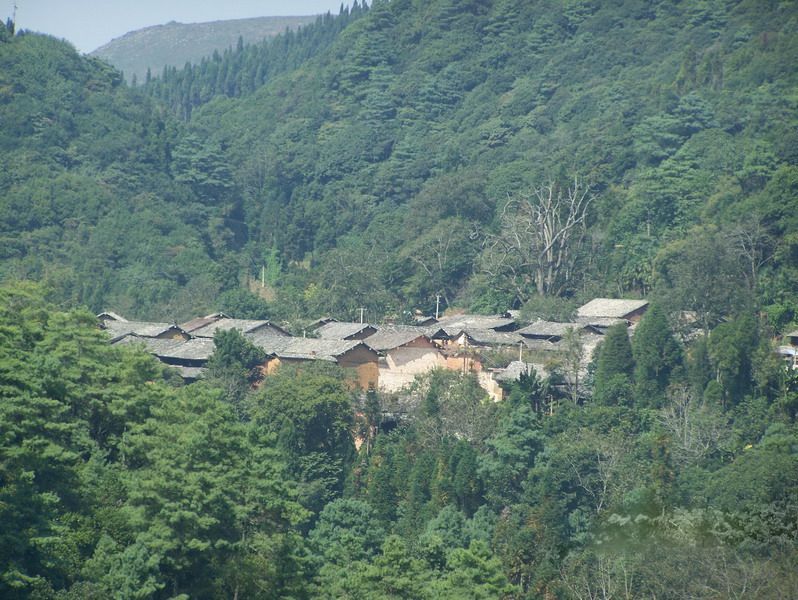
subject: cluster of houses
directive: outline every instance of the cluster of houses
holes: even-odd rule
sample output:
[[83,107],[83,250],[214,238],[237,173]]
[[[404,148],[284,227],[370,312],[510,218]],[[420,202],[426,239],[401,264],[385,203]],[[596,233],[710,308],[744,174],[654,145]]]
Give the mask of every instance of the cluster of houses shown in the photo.
[[295,337],[271,321],[234,319],[220,312],[179,324],[130,321],[112,312],[98,314],[101,328],[108,332],[111,344],[139,344],[165,364],[176,369],[189,382],[201,378],[214,349],[213,337],[217,331],[237,329],[251,342],[265,352],[267,359],[261,370],[268,375],[281,365],[318,361],[331,362],[351,371],[361,389],[374,389],[386,392],[399,392],[409,386],[417,376],[439,368],[475,373],[482,387],[496,400],[502,399],[508,383],[533,370],[543,375],[563,352],[564,340],[571,330],[577,335],[582,348],[580,369],[585,369],[607,328],[619,322],[633,328],[648,307],[647,300],[606,299],[600,298],[589,302],[578,309],[572,322],[555,322],[540,320],[523,327],[514,312],[491,316],[465,314],[435,318],[418,318],[415,325],[382,325],[322,319],[313,324],[310,337]]

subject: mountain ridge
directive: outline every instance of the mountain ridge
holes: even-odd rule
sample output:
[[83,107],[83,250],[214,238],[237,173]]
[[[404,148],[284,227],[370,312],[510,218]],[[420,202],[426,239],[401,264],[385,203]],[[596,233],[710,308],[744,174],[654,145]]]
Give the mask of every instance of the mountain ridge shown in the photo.
[[146,79],[148,67],[152,75],[160,74],[165,66],[182,66],[187,62],[196,63],[205,57],[235,46],[240,36],[247,43],[256,43],[290,29],[294,29],[313,22],[317,15],[299,16],[270,16],[191,23],[185,23],[174,21],[130,31],[93,50],[89,55],[104,59],[123,72],[129,82],[134,75],[140,83]]

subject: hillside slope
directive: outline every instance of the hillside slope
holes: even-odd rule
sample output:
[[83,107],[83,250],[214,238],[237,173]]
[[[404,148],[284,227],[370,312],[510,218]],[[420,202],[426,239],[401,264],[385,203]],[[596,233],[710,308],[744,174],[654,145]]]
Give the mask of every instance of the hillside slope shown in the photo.
[[235,47],[240,36],[245,43],[255,43],[283,32],[287,29],[294,29],[314,21],[316,16],[268,16],[263,17],[196,23],[183,23],[175,22],[134,30],[114,40],[89,53],[105,60],[124,73],[129,81],[134,75],[140,83],[145,81],[148,69],[154,74],[160,74],[165,66],[183,66],[186,62],[197,63],[204,57],[213,55],[214,51],[221,52],[230,47]]
[[[563,190],[576,175],[597,195],[587,215],[586,235],[560,279],[557,296],[646,294],[659,284],[671,289],[673,299],[690,286],[666,267],[686,261],[679,239],[703,239],[735,255],[733,238],[755,221],[767,243],[754,251],[768,255],[754,283],[735,278],[735,285],[753,287],[789,319],[794,310],[789,291],[796,283],[792,250],[796,193],[798,11],[793,3],[732,1],[698,3],[662,2],[649,6],[630,0],[615,3],[499,0],[471,2],[397,0],[375,3],[367,15],[345,29],[326,52],[241,98],[219,99],[195,109],[189,128],[225,149],[242,192],[250,242],[250,268],[259,268],[265,255],[277,251],[290,268],[282,303],[309,311],[351,314],[358,305],[376,312],[431,306],[437,293],[452,302],[492,311],[531,300],[537,286],[526,247],[497,257],[494,252],[508,198],[522,199],[550,181]],[[184,91],[208,85],[195,71],[171,73],[168,85],[155,88],[163,99],[192,98]]]
[[[13,241],[1,266],[5,273],[53,279],[65,297],[100,309],[107,306],[153,315],[183,299],[188,313],[216,303],[220,293],[237,290],[266,270],[277,297],[272,314],[287,317],[323,313],[351,317],[360,306],[376,317],[418,308],[431,310],[439,294],[444,307],[458,305],[488,312],[528,304],[554,305],[554,311],[595,295],[652,295],[701,313],[708,323],[753,303],[768,313],[779,330],[796,318],[798,158],[798,8],[790,3],[729,0],[692,4],[668,1],[649,6],[630,0],[615,3],[501,0],[478,2],[396,0],[348,9],[273,40],[237,48],[132,91],[115,82],[109,89],[78,73],[102,68],[51,40],[25,34],[3,43],[3,120],[16,125],[4,129],[3,235]],[[83,242],[64,252],[62,223],[93,204],[68,203],[59,220],[41,222],[31,217],[41,204],[31,198],[69,198],[45,184],[44,174],[70,174],[76,198],[95,198],[93,188],[109,190],[114,202],[97,203],[104,212],[139,211],[132,199],[146,189],[158,220],[185,223],[198,244],[174,243],[170,225],[114,228],[106,235],[125,251],[99,250],[100,271],[82,257],[92,246]],[[543,281],[539,240],[528,237],[515,248],[510,239],[527,203],[544,184],[562,192],[576,179],[592,199],[565,258]],[[181,273],[154,276],[147,260],[164,261],[184,265]],[[135,148],[160,148],[145,161]],[[133,179],[112,178],[136,168]],[[146,260],[130,248],[146,246]],[[98,226],[96,210],[85,227]]]
[[171,320],[191,314],[191,305],[204,310],[220,290],[219,272],[213,266],[238,239],[229,226],[236,210],[230,194],[225,194],[224,168],[214,171],[214,197],[202,196],[202,190],[185,183],[186,164],[181,162],[179,125],[147,97],[123,85],[120,74],[98,59],[79,56],[69,44],[39,34],[11,35],[0,26],[0,199],[0,279],[36,279],[50,286],[54,299],[65,305],[112,306],[131,315],[152,313]]

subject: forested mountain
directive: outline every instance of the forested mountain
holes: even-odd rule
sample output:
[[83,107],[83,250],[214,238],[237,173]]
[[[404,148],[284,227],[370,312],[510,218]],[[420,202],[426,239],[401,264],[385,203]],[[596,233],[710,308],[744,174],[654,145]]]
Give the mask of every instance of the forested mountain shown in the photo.
[[[657,293],[682,307],[720,314],[742,297],[728,289],[748,288],[780,329],[793,318],[796,163],[796,11],[791,3],[740,1],[701,3],[494,2],[396,1],[354,6],[261,44],[241,46],[182,70],[170,69],[140,90],[125,88],[111,71],[52,40],[29,35],[4,38],[4,161],[22,161],[24,168],[4,165],[5,208],[15,215],[1,219],[5,235],[12,237],[3,271],[47,276],[66,296],[97,309],[111,304],[129,313],[168,316],[200,297],[210,307],[222,290],[239,288],[266,268],[278,299],[271,311],[282,317],[324,312],[350,317],[355,307],[367,306],[373,318],[414,308],[429,309],[439,293],[446,304],[491,311],[556,298]],[[578,225],[557,254],[537,252],[538,239],[513,240],[512,223],[532,218],[537,192],[566,198],[575,181],[583,202]],[[70,202],[51,185],[60,173],[88,186],[87,199],[103,190],[113,198],[30,218],[33,195],[55,206]],[[117,201],[138,218],[142,210],[132,197],[153,199],[152,212],[163,225],[114,227]],[[46,228],[71,215],[83,219],[83,242],[65,251],[75,228]],[[724,256],[714,277],[690,267],[704,262],[703,251]],[[99,249],[102,228],[113,228],[117,249]],[[696,282],[715,294],[714,298],[685,299]],[[149,260],[170,265],[154,278],[137,245]],[[208,275],[225,259],[222,279]],[[94,85],[91,74],[103,72],[105,84]],[[151,240],[170,238],[157,250]],[[62,83],[73,93],[55,92]]]
[[262,17],[198,23],[183,23],[173,22],[132,31],[103,45],[89,54],[106,61],[123,72],[129,82],[135,76],[138,82],[145,82],[148,72],[159,75],[166,66],[182,67],[187,63],[199,63],[203,57],[211,56],[215,52],[221,53],[237,45],[239,38],[245,43],[254,44],[284,32],[315,21],[316,16],[286,16],[282,17]]
[[753,236],[765,244],[766,304],[793,310],[784,294],[797,284],[789,263],[794,231],[796,137],[796,9],[791,3],[739,1],[694,3],[580,2],[402,2],[376,2],[367,15],[346,28],[327,50],[251,93],[232,93],[206,105],[202,92],[220,80],[212,71],[179,71],[152,85],[152,92],[184,116],[194,108],[188,130],[208,148],[223,148],[240,192],[248,233],[245,268],[255,274],[267,256],[277,255],[295,279],[284,281],[282,304],[313,312],[345,313],[357,306],[369,306],[373,315],[419,305],[427,309],[438,292],[451,302],[494,311],[529,301],[537,285],[521,265],[535,261],[532,239],[517,249],[502,247],[502,213],[509,201],[514,216],[519,202],[550,182],[563,193],[576,177],[595,197],[586,214],[587,233],[572,245],[569,264],[547,292],[567,296],[597,290],[619,294],[644,294],[669,274],[668,265],[690,259],[679,239],[698,239],[704,246],[731,245],[735,236]]
[[[774,352],[774,335],[795,331],[798,281],[798,7],[775,1],[396,0],[357,4],[269,41],[235,48],[132,88],[110,66],[50,37],[0,29],[0,598],[213,598],[490,599],[798,597],[798,374]],[[582,383],[568,386],[565,362],[580,363],[586,348],[573,334],[545,380],[530,370],[510,384],[503,402],[490,402],[472,373],[437,370],[417,379],[401,400],[377,392],[355,393],[347,372],[327,366],[262,372],[263,353],[234,329],[217,337],[205,380],[187,385],[136,346],[110,346],[91,313],[109,307],[127,316],[174,320],[219,309],[240,317],[294,320],[326,313],[349,318],[361,306],[372,320],[433,307],[438,294],[443,304],[487,312],[522,306],[527,315],[567,318],[578,301],[594,296],[645,296],[654,301],[630,336],[623,323],[607,329]]]
[[20,35],[10,38],[4,29],[0,49],[0,89],[4,98],[0,106],[0,188],[2,195],[0,223],[3,278],[33,278],[51,283],[58,301],[99,307],[107,302],[130,309],[159,304],[164,316],[177,315],[190,297],[183,295],[190,288],[216,293],[214,262],[236,237],[224,222],[231,209],[225,199],[203,200],[172,173],[173,151],[179,137],[177,125],[153,102],[123,85],[120,74],[99,60],[80,57],[69,45],[41,35]]

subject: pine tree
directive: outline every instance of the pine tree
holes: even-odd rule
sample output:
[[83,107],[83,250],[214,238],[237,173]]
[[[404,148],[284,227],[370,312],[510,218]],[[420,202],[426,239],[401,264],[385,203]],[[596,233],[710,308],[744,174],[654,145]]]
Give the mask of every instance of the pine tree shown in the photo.
[[634,379],[637,402],[645,406],[655,406],[660,405],[672,371],[681,363],[682,355],[681,348],[673,336],[664,312],[655,304],[649,308],[636,330],[632,347],[635,363]]
[[631,378],[634,371],[634,360],[626,324],[620,323],[609,328],[601,345],[598,350],[597,368],[595,375],[594,398],[596,402],[600,404],[611,405],[628,402],[632,396]]

